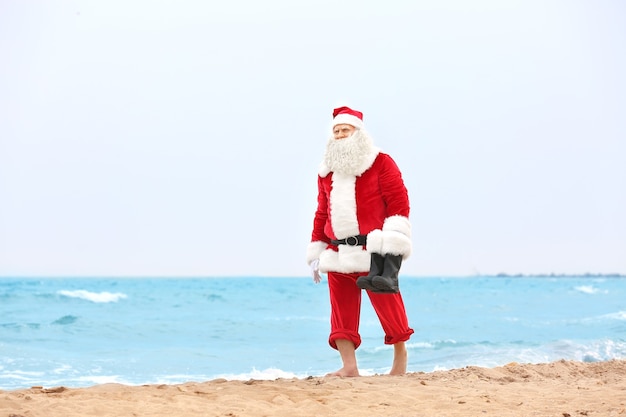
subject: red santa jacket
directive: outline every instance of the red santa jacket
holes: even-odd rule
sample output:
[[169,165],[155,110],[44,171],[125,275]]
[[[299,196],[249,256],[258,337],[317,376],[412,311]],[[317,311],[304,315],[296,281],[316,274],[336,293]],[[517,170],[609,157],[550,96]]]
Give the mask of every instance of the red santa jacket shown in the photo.
[[[319,258],[319,267],[322,272],[332,271],[345,273],[364,272],[370,270],[370,253],[402,255],[405,260],[410,255],[412,247],[410,238],[411,228],[408,217],[410,209],[408,194],[398,167],[390,156],[381,152],[374,152],[371,160],[360,175],[353,175],[331,172],[323,166],[318,177],[318,206],[314,217],[312,237],[307,249],[307,264]],[[331,245],[330,240],[338,240],[359,234],[367,236],[367,246]]]

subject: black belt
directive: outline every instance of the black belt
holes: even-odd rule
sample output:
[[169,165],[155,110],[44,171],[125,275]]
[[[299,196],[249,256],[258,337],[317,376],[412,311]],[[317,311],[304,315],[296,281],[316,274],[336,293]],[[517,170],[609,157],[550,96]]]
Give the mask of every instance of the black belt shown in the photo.
[[366,235],[357,235],[355,236],[351,236],[344,239],[338,240],[330,240],[331,244],[336,246],[339,245],[360,246],[364,246],[366,245],[367,237]]

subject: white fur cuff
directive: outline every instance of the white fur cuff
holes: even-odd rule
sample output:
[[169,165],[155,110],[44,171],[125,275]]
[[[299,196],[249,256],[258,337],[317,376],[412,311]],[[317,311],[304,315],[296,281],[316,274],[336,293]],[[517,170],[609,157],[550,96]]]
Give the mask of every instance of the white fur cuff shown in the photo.
[[367,235],[367,241],[366,246],[367,252],[372,253],[376,253],[381,254],[383,245],[383,233],[381,229],[376,229],[372,231]]
[[409,220],[407,217],[399,215],[395,215],[389,217],[385,219],[382,230],[385,231],[393,231],[401,233],[410,238],[411,236],[411,225]]
[[410,255],[412,250],[412,244],[410,238],[405,235],[404,234],[392,231],[383,231],[383,242],[381,255],[382,254],[402,255],[403,259],[407,259]]
[[394,231],[387,231],[376,229],[369,233],[367,237],[367,251],[370,253],[377,253],[383,255],[389,254],[396,255],[402,255],[403,259],[407,259],[410,255],[412,251],[412,243],[409,237],[401,233]]
[[313,260],[319,259],[322,252],[327,248],[328,244],[322,241],[315,241],[309,243],[307,248],[306,255],[306,261],[309,266]]

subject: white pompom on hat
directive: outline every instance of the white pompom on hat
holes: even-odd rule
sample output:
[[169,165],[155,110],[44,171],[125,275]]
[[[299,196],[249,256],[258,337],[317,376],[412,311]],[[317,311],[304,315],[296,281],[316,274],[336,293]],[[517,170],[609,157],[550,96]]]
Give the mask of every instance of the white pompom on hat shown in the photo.
[[363,113],[359,111],[354,110],[346,106],[334,108],[333,115],[333,121],[332,125],[333,127],[339,124],[348,124],[353,126],[356,128],[361,129],[364,127],[363,120]]

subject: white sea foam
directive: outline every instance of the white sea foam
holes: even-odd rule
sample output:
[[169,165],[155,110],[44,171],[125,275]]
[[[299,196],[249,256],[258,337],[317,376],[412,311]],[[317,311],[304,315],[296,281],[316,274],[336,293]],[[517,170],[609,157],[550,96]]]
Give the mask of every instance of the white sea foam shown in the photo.
[[619,312],[607,314],[603,316],[602,317],[615,320],[626,321],[626,311],[617,311]]
[[605,291],[601,291],[601,290],[591,285],[581,285],[581,286],[574,287],[577,291],[588,294],[596,294],[601,293],[605,294],[609,292]]
[[61,364],[61,365],[51,371],[54,374],[65,374],[72,370],[73,369],[72,366],[71,366],[67,364]]
[[[410,343],[407,343],[406,346],[409,349],[431,349],[435,347],[435,343],[425,342],[414,342]],[[449,343],[453,343],[455,342],[451,342]]]
[[88,376],[82,376],[77,378],[77,382],[78,381],[84,384],[91,385],[107,384],[112,383],[130,385],[140,385],[138,384],[134,384],[129,382],[122,378],[118,375],[99,375],[97,376],[93,375]]
[[43,376],[44,372],[25,371],[17,370],[0,374],[0,379],[7,379],[11,378],[26,381],[35,378]]
[[297,378],[303,378],[309,375],[298,375],[294,373],[284,371],[280,369],[274,368],[268,368],[264,370],[258,370],[254,368],[251,372],[239,374],[222,374],[217,377],[229,380],[247,380],[251,379],[262,380],[274,380],[280,378],[286,379]]
[[127,295],[123,293],[118,293],[102,292],[96,293],[85,290],[62,290],[58,291],[59,296],[60,295],[72,298],[77,298],[82,299],[96,303],[103,303],[118,302],[119,300],[127,298]]
[[[244,381],[253,379],[254,380],[265,380],[288,379],[304,379],[310,377],[320,377],[325,375],[331,370],[323,371],[316,371],[300,373],[295,373],[286,371],[276,368],[269,368],[262,370],[258,370],[254,367],[251,372],[236,374],[222,374],[210,377],[209,379],[215,379],[238,380]],[[361,368],[359,371],[361,375],[365,376],[376,375],[376,370],[368,368]]]

